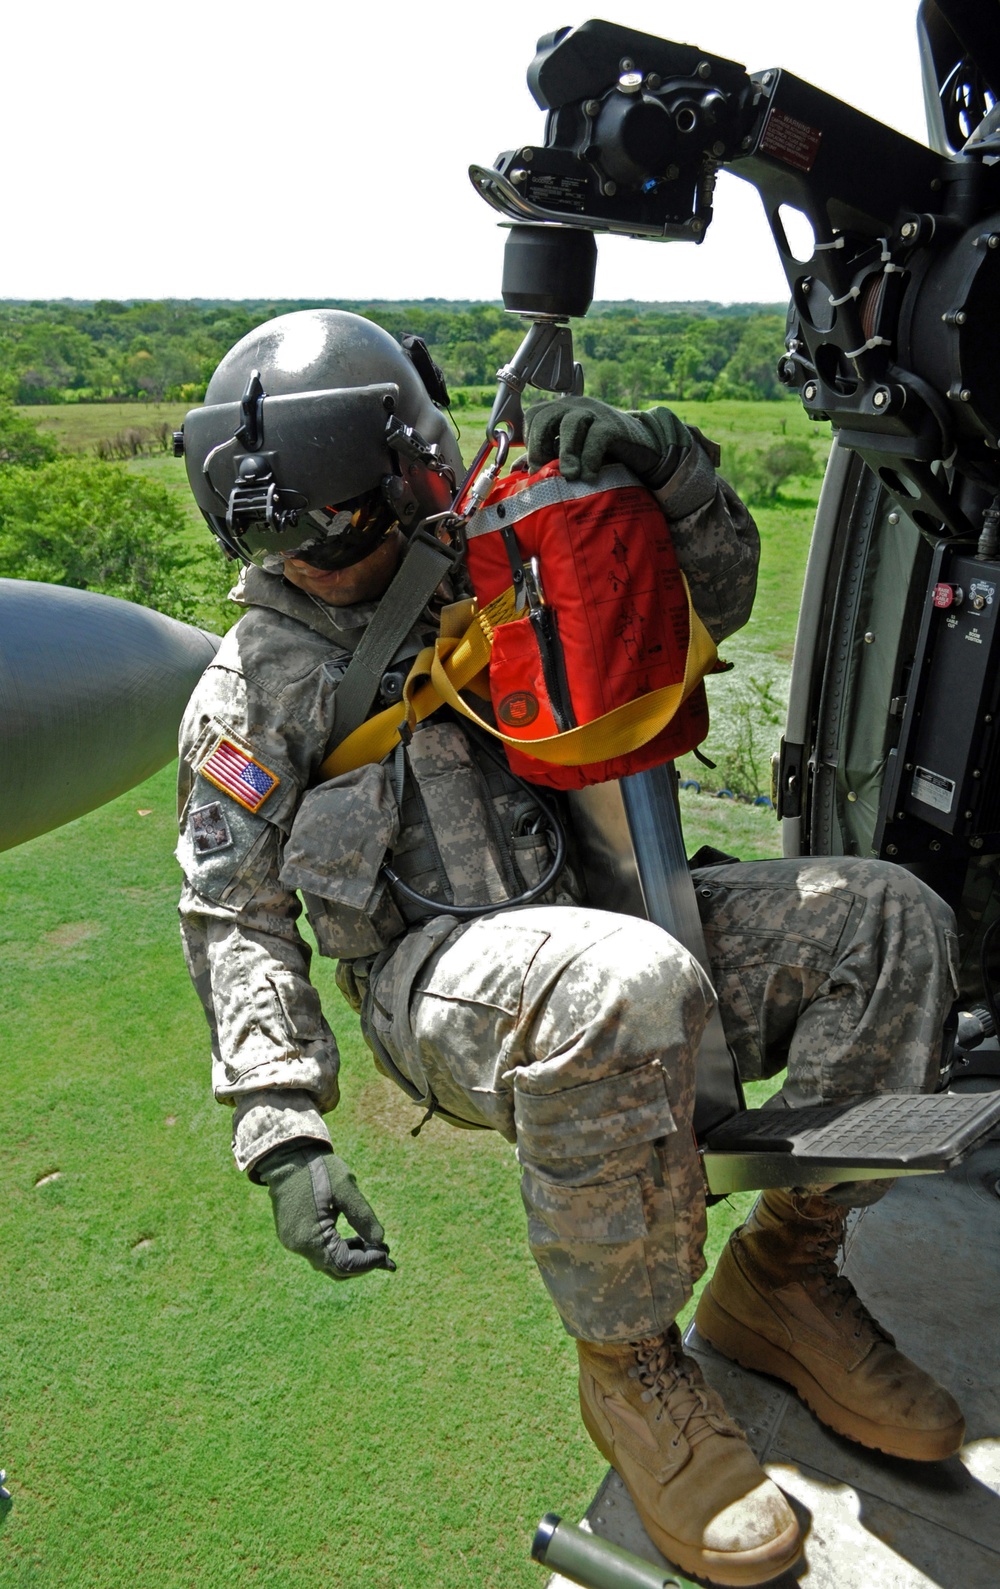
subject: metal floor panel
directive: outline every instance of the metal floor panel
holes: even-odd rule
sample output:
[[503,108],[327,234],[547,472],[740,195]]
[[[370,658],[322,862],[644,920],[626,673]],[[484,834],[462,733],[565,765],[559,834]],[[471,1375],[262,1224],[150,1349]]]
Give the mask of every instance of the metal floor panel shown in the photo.
[[[1000,1143],[992,1141],[947,1175],[902,1179],[890,1196],[864,1214],[851,1234],[846,1269],[873,1312],[896,1336],[899,1346],[953,1390],[967,1416],[967,1441],[961,1453],[943,1464],[918,1464],[880,1456],[827,1431],[781,1383],[737,1368],[689,1331],[687,1345],[746,1432],[755,1451],[810,1529],[803,1566],[775,1581],[775,1589],[996,1589],[1000,1582],[1000,1177]],[[598,1534],[669,1570],[648,1538],[617,1475],[610,1471],[587,1512],[587,1524]],[[571,1589],[564,1579],[554,1578],[550,1589]]]

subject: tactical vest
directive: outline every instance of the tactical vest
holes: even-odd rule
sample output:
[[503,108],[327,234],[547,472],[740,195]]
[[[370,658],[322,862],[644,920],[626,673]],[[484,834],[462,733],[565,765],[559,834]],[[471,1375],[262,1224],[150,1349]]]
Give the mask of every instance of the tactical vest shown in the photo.
[[[500,908],[541,882],[553,860],[550,825],[537,796],[506,767],[502,750],[482,745],[477,733],[447,712],[418,724],[410,740],[383,762],[365,765],[319,785],[303,797],[285,847],[280,880],[301,892],[322,954],[348,960],[381,952],[414,924],[457,907]],[[537,903],[575,903],[582,895],[568,866]],[[388,884],[381,870],[387,860],[404,884],[431,903],[419,906]],[[559,798],[546,790],[545,801],[555,804]]]

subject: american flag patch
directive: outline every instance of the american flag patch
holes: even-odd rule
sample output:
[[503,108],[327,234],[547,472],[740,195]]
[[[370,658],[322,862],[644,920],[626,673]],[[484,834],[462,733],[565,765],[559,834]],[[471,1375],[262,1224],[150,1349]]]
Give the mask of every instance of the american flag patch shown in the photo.
[[277,776],[228,739],[221,738],[199,771],[208,781],[233,798],[248,811],[255,814],[281,781]]

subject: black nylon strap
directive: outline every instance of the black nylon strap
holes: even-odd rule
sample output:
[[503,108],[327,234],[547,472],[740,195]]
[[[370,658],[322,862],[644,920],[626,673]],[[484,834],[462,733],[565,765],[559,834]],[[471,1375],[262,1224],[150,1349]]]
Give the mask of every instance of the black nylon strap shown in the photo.
[[412,538],[402,562],[354,652],[344,676],[336,690],[334,728],[326,751],[327,756],[365,721],[380,686],[383,675],[426,606],[441,580],[457,561],[459,554],[427,533],[417,532]]

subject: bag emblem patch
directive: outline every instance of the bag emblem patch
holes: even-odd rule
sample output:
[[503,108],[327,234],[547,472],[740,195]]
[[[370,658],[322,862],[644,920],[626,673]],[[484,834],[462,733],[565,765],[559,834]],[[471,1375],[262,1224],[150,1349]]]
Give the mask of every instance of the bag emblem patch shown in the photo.
[[222,737],[199,770],[208,781],[230,796],[251,813],[256,813],[280,782],[280,778],[228,739]]
[[530,725],[539,715],[539,704],[536,696],[529,691],[521,690],[512,692],[504,696],[497,705],[497,715],[507,726],[518,728]]

